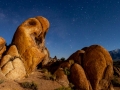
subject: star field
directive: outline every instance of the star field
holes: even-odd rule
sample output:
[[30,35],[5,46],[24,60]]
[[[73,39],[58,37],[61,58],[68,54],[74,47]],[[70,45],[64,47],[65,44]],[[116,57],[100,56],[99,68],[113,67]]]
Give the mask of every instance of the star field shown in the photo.
[[115,49],[120,48],[120,43],[119,39],[120,33],[120,0],[63,0],[18,0],[0,0],[0,36],[1,36],[6,39],[7,44],[10,44],[15,31],[18,26],[25,20],[31,17],[39,16],[43,16],[47,18],[48,19],[50,23],[50,27],[48,32],[46,36],[46,46],[48,49],[52,58],[56,55],[59,58],[63,57],[67,58],[74,52],[84,47],[89,46],[93,44],[99,44],[106,48],[108,51],[111,50]]

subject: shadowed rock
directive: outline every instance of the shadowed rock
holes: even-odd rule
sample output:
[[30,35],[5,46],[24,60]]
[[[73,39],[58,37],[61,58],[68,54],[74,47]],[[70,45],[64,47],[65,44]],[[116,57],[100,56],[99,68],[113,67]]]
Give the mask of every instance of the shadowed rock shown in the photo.
[[[36,68],[38,64],[42,64],[42,66],[46,66],[49,61],[49,57],[50,55],[48,50],[45,46],[45,37],[49,27],[49,23],[47,19],[43,17],[39,16],[34,18],[30,18],[22,23],[17,29],[14,35],[11,45],[7,51],[6,50],[5,41],[4,39],[0,37],[0,70],[5,77],[9,79],[16,80],[21,79],[33,72]],[[74,84],[76,89],[81,90],[113,90],[111,83],[111,82],[113,75],[113,62],[111,57],[109,53],[106,49],[99,45],[91,45],[93,46],[83,48],[82,50],[79,50],[72,54],[67,60],[68,61],[61,61],[57,62],[57,61],[52,64],[51,65],[53,70],[51,70],[54,74],[56,77],[56,81],[57,81],[62,85],[66,87],[70,86],[69,85],[69,80]],[[117,72],[118,74],[118,69],[115,69]]]

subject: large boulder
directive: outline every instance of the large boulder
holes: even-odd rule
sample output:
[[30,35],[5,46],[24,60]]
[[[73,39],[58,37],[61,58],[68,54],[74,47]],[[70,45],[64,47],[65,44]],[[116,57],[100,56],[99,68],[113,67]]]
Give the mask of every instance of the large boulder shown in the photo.
[[28,74],[35,70],[36,66],[41,62],[43,61],[44,62],[43,65],[47,64],[49,58],[48,58],[49,56],[48,51],[45,46],[45,36],[47,32],[49,27],[49,23],[47,19],[43,17],[39,16],[38,17],[32,18],[30,18],[22,23],[17,29],[15,33],[12,41],[12,45],[15,45],[16,46],[19,53],[22,59],[22,61],[24,64],[27,74]]
[[87,76],[90,81],[91,85],[93,89],[94,90],[110,90],[111,82],[113,75],[113,62],[111,57],[109,53],[106,49],[99,45],[93,45],[91,46],[87,48],[86,48],[83,60],[83,67],[85,72]]
[[3,53],[6,49],[5,44],[5,40],[2,38],[0,38],[0,59],[1,57],[0,64],[0,68],[3,75],[9,79],[15,80],[24,78],[27,74],[28,75],[34,71],[39,63],[42,63],[42,65],[46,65],[49,61],[49,52],[47,48],[45,46],[45,36],[47,32],[49,27],[49,23],[47,19],[43,17],[39,16],[38,17],[32,18],[30,18],[22,23],[17,29],[14,35],[12,42],[8,48],[9,49],[5,52],[3,58],[2,55]]
[[6,42],[1,36],[0,39],[0,60],[2,58],[2,54],[6,51],[6,45],[5,47]]
[[70,69],[71,73],[70,71],[70,75],[71,77],[70,78],[73,84],[75,84],[75,86],[77,89],[86,90],[110,90],[114,89],[112,87],[111,81],[113,77],[113,62],[111,57],[109,53],[106,49],[99,45],[91,45],[93,46],[83,48],[83,49],[77,51],[70,56],[67,60],[68,61],[73,60],[75,62]]

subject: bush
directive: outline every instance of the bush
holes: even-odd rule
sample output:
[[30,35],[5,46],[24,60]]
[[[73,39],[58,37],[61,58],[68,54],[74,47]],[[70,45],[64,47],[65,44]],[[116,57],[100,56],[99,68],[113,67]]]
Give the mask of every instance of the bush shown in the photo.
[[63,57],[59,60],[64,61],[65,61],[65,58]]
[[73,87],[74,89],[74,85],[71,83],[69,83],[69,87],[65,87],[63,86],[59,88],[55,89],[56,90],[74,90]]
[[69,87],[63,87],[65,86],[61,87],[54,90],[73,90]]
[[69,60],[70,65],[74,64],[74,60]]
[[33,82],[23,82],[19,84],[24,88],[28,88],[33,90],[37,90],[37,85]]
[[43,68],[42,71],[42,73],[48,73],[48,70],[45,68]]
[[70,75],[70,69],[66,67],[64,68],[64,72],[66,75]]
[[69,83],[69,87],[74,88],[74,84],[73,83]]
[[56,76],[51,74],[52,73],[49,72],[45,73],[44,78],[47,80],[56,80]]
[[4,81],[5,80],[0,80],[0,84],[2,84]]
[[118,77],[114,77],[114,79],[112,81],[113,86],[120,87],[120,81],[116,78]]

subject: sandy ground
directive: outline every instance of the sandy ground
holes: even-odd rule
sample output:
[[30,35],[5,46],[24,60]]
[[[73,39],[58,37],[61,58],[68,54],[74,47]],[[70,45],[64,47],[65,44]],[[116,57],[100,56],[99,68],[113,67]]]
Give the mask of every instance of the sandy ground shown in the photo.
[[3,83],[0,84],[0,90],[33,90],[31,89],[22,88],[19,83],[24,82],[34,82],[37,86],[38,90],[53,90],[57,88],[62,87],[60,84],[55,81],[50,80],[46,80],[42,77],[44,76],[43,73],[39,72],[41,71],[37,71],[33,73],[29,76],[29,77],[19,81],[6,80],[0,73],[0,80],[4,80]]
[[[21,87],[22,86],[18,83],[27,82],[34,82],[37,86],[38,89],[36,90],[53,90],[57,88],[62,87],[60,84],[55,81],[49,80],[47,80],[43,78],[44,74],[45,73],[43,73],[39,70],[34,72],[30,75],[30,76],[22,80],[17,81],[9,80],[7,80],[0,72],[0,82],[2,82],[0,85],[0,90],[31,90],[33,89],[29,89]],[[120,87],[114,87],[114,90],[120,90]]]

